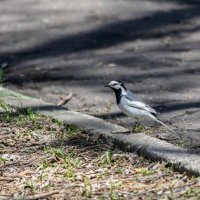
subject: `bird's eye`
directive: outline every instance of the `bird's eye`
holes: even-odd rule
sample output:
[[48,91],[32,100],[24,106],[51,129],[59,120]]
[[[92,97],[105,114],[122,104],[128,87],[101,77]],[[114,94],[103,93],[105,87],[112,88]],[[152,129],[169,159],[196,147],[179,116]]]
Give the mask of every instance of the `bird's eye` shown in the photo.
[[115,84],[115,86],[119,84],[115,83],[114,86]]

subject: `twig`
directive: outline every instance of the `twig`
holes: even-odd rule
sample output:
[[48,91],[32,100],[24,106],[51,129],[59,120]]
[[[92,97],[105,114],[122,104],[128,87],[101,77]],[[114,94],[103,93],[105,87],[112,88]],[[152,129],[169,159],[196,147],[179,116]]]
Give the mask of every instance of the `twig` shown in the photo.
[[0,181],[14,181],[14,179],[13,178],[5,177],[0,177]]
[[76,184],[77,183],[73,183],[71,184],[66,184],[58,185],[58,187],[62,187],[66,190],[67,189],[77,187],[83,187],[83,184],[82,183]]
[[59,190],[55,190],[53,191],[47,192],[38,194],[32,195],[25,197],[25,199],[30,200],[34,200],[43,198],[56,194],[60,193],[59,192]]
[[86,147],[81,148],[80,152],[84,151],[82,152],[84,152],[88,150],[95,149],[100,146],[102,146],[102,144],[96,144],[94,145],[93,145]]
[[0,138],[1,140],[10,138],[16,136],[15,134],[9,134],[7,135],[1,135]]
[[10,199],[9,196],[11,195],[8,195],[0,194],[0,199],[3,200],[9,200]]
[[68,96],[64,97],[66,98],[61,99],[61,101],[56,105],[60,106],[63,106],[64,105],[72,98],[73,94],[71,93],[69,93]]

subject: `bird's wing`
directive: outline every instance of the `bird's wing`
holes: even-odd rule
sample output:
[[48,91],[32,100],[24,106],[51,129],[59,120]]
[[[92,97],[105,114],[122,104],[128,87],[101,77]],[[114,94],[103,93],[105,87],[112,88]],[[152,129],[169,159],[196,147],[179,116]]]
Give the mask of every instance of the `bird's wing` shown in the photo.
[[157,111],[146,104],[140,101],[135,100],[131,100],[129,99],[125,96],[126,101],[129,106],[132,107],[139,109],[144,110],[156,115],[157,113]]
[[142,100],[136,95],[131,92],[132,91],[127,90],[126,93],[125,98],[131,101],[137,101],[142,102]]

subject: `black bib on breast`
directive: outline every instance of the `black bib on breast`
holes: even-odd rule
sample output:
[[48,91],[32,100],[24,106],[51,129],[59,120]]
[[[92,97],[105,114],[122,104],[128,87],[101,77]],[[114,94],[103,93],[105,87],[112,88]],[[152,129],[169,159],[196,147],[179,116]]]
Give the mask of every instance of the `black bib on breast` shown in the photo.
[[117,89],[113,89],[115,93],[116,97],[117,104],[119,104],[122,96],[121,94],[122,92],[121,88]]

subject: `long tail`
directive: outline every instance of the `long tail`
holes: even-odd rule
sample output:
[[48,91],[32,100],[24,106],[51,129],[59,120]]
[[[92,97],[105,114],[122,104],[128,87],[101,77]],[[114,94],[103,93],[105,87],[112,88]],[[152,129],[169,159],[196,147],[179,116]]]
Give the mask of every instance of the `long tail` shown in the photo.
[[164,123],[158,119],[156,117],[156,122],[157,122],[166,127],[167,129],[175,134],[180,137],[178,133],[177,133],[171,128]]
[[174,133],[176,135],[180,137],[181,136],[177,133],[171,128],[161,121],[155,116],[151,114],[150,117],[153,119],[157,122],[164,126],[170,131]]

